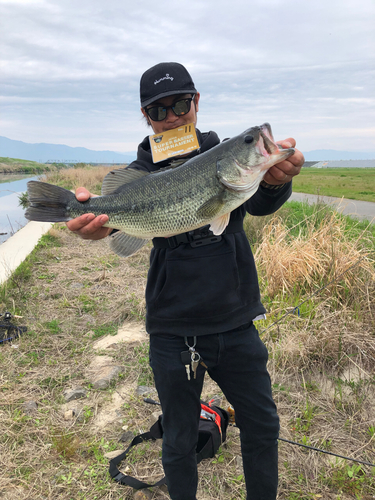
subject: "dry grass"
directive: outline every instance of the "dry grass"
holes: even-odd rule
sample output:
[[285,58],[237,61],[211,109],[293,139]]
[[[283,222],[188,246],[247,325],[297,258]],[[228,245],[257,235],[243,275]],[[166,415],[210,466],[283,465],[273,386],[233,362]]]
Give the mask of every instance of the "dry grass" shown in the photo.
[[[101,187],[103,179],[107,173],[108,173],[115,168],[112,166],[100,166],[96,167],[85,167],[63,170],[57,172],[47,173],[42,180],[49,183],[61,185],[67,189],[74,190],[78,187],[85,186],[91,193],[101,195]],[[116,165],[115,169],[121,169],[122,165]]]
[[[0,291],[0,312],[7,310],[23,316],[19,323],[28,325],[30,331],[16,342],[0,346],[0,499],[5,500],[70,500],[129,499],[133,497],[132,489],[113,483],[108,474],[108,461],[102,454],[125,446],[118,442],[124,424],[134,435],[149,428],[151,414],[159,409],[147,404],[136,393],[137,385],[152,385],[152,376],[148,366],[147,343],[137,342],[112,348],[99,354],[109,355],[126,369],[117,384],[104,391],[96,391],[89,385],[88,368],[94,355],[93,346],[95,339],[107,333],[114,333],[124,321],[137,321],[142,328],[145,309],[144,294],[150,246],[128,259],[121,259],[109,251],[105,241],[85,242],[57,224],[50,234]],[[262,290],[269,312],[269,319],[258,324],[270,354],[269,369],[281,421],[281,437],[370,462],[375,461],[375,339],[374,314],[375,300],[374,265],[364,233],[361,237],[348,233],[339,219],[328,216],[322,224],[305,224],[298,236],[293,236],[279,217],[267,218],[264,229],[258,219],[252,233],[257,235],[257,260]],[[375,494],[375,470],[280,441],[280,483],[279,500],[371,500]],[[207,460],[199,465],[200,480],[198,495],[199,500],[237,500],[245,498],[241,464],[238,430],[231,426],[226,442],[214,460]],[[152,480],[161,476],[160,444],[138,446],[122,467],[138,477]],[[82,419],[64,420],[64,391],[77,386],[86,387],[87,398],[79,402]],[[118,398],[121,402],[116,419],[109,425],[98,426],[98,417],[108,414]],[[333,284],[311,297],[320,287],[338,276],[359,259],[360,263]],[[207,377],[203,397],[207,399],[221,392]],[[38,403],[37,413],[25,414],[23,404],[31,399]],[[298,314],[290,314],[277,324],[272,323],[306,299]],[[164,488],[153,490],[153,499],[169,498]],[[78,173],[73,182],[88,184]]]
[[279,294],[289,294],[299,292],[312,292],[316,287],[337,279],[341,276],[339,287],[349,288],[353,291],[362,286],[364,274],[370,282],[374,282],[375,276],[374,263],[369,256],[369,251],[363,244],[363,233],[352,240],[346,233],[345,222],[337,213],[332,213],[316,227],[313,220],[307,220],[297,237],[290,237],[290,231],[279,217],[274,218],[264,228],[262,241],[255,252],[255,258],[266,283],[265,292],[272,298]]

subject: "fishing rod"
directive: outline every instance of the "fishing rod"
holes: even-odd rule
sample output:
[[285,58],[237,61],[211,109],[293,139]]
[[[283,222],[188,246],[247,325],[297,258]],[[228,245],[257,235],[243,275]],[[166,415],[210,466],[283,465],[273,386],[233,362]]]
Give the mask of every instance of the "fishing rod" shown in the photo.
[[375,467],[375,463],[372,463],[364,461],[341,455],[318,448],[293,441],[289,440],[279,437],[278,440],[281,441],[291,444],[306,448],[307,449],[330,455],[347,460],[355,462],[372,467]]

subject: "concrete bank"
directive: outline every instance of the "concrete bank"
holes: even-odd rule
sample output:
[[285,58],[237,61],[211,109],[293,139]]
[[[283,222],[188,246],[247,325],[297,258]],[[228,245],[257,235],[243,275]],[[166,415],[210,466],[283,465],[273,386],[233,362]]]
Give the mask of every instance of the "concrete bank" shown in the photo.
[[15,270],[25,259],[31,252],[37,244],[42,235],[43,235],[52,227],[52,223],[44,222],[37,222],[31,221],[6,241],[0,245],[0,284],[4,283]]
[[300,193],[293,192],[291,197],[288,201],[306,202],[309,204],[313,204],[320,201],[326,204],[334,206],[336,210],[346,215],[362,220],[367,220],[374,224],[375,224],[375,203],[371,202],[360,201],[342,198],[339,198]]

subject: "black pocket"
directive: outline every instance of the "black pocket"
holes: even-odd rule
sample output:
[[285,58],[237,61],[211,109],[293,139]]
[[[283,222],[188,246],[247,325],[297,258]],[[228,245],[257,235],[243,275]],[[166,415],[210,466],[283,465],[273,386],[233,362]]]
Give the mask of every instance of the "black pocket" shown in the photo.
[[185,259],[167,260],[166,264],[165,281],[154,301],[152,309],[157,317],[168,318],[207,318],[225,314],[242,306],[239,291],[240,280],[235,255],[232,251],[223,253],[200,256],[195,258],[191,256]]

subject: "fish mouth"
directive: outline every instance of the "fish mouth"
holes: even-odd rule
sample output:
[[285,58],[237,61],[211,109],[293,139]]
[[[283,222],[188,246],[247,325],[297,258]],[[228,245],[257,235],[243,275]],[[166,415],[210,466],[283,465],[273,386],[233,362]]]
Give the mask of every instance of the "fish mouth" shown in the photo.
[[271,157],[280,156],[286,158],[290,156],[294,153],[294,148],[289,148],[285,149],[280,146],[275,142],[270,125],[267,123],[265,123],[259,127],[259,138],[258,142],[256,146],[258,153],[262,155],[267,161],[261,166],[261,170],[267,170],[269,167],[269,162],[271,161]]
[[[255,148],[259,156],[261,157],[258,164],[254,165],[249,169],[245,169],[253,171],[259,169],[259,172],[269,169],[269,160],[273,154],[279,152],[279,149],[275,143],[270,125],[267,122],[262,125],[257,127],[256,128],[259,133],[257,142]],[[240,171],[245,168],[234,158],[234,160]]]
[[257,145],[258,153],[267,158],[276,152],[278,148],[274,140],[271,128],[269,124],[265,123],[259,127],[259,139]]
[[258,135],[255,149],[258,155],[257,164],[244,165],[236,158],[232,158],[240,174],[238,179],[231,181],[222,176],[220,180],[223,185],[228,189],[239,192],[251,192],[257,189],[261,180],[270,167],[287,158],[293,154],[295,150],[291,148],[284,149],[275,142],[270,125],[267,123],[253,128],[252,133],[255,138]]

